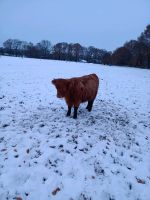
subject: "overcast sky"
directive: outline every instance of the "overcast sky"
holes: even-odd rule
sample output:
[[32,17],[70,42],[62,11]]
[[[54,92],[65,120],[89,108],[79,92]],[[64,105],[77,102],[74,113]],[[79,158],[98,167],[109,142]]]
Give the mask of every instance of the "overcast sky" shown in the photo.
[[99,48],[103,48],[109,50],[113,50],[117,47],[121,46],[125,42],[131,39],[136,39],[145,28],[147,24],[150,24],[150,0],[0,0],[0,45],[8,38],[30,41],[34,43],[44,39],[50,40],[54,44],[58,42],[78,42],[82,45],[87,46],[91,45]]

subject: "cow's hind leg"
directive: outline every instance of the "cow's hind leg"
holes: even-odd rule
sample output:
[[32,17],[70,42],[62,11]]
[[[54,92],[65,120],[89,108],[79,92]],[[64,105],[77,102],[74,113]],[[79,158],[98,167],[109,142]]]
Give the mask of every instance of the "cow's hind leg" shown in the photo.
[[92,109],[92,108],[94,100],[90,100],[92,101],[88,101],[88,105],[87,105],[86,109],[88,109],[89,113]]
[[68,107],[67,115],[65,116],[70,116],[71,112],[71,108],[73,107],[69,106]]
[[76,119],[77,119],[77,113],[78,107],[74,107],[74,113],[73,118]]

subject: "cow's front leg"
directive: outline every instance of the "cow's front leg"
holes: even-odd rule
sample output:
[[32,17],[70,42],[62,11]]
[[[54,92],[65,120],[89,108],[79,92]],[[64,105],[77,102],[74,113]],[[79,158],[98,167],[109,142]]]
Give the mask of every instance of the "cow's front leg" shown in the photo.
[[71,112],[71,108],[73,107],[69,106],[68,107],[67,116],[70,116]]
[[76,119],[77,119],[77,113],[78,107],[74,107],[74,113],[73,118]]

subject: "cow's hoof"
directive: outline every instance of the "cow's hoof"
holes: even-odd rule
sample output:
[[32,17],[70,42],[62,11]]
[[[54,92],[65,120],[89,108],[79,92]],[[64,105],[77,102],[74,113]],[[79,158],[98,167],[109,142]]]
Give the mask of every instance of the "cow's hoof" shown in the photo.
[[77,119],[77,116],[73,116],[73,119]]

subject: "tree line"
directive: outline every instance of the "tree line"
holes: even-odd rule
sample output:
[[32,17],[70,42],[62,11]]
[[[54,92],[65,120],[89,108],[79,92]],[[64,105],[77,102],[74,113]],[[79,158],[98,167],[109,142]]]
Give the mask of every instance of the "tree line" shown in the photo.
[[6,55],[19,56],[33,58],[47,59],[64,60],[69,61],[84,62],[88,62],[100,64],[105,63],[105,64],[109,64],[110,63],[109,59],[107,62],[107,57],[111,58],[110,57],[111,53],[106,51],[107,50],[102,50],[91,46],[87,48],[82,46],[78,43],[74,43],[69,44],[65,42],[58,43],[52,46],[51,42],[47,40],[43,40],[40,42],[34,45],[33,43],[24,41],[21,41],[17,39],[8,39],[3,43],[3,47],[0,49],[1,55]]
[[111,57],[113,66],[114,65],[123,66],[132,66],[137,67],[150,69],[150,25],[148,25],[143,33],[139,36],[137,40],[130,40],[130,41],[125,43],[122,47],[118,48],[113,52]]
[[18,56],[23,57],[35,58],[46,59],[63,60],[68,61],[85,62],[99,64],[113,65],[124,66],[131,66],[145,68],[150,68],[150,25],[148,25],[145,30],[140,36],[137,40],[133,40],[126,42],[123,46],[118,48],[114,52],[107,51],[103,49],[99,49],[92,46],[88,47],[83,46],[78,43],[69,43],[63,42],[52,45],[50,41],[46,40],[41,41],[36,44],[29,42],[23,41],[16,39],[9,39],[5,41],[0,49],[0,55]]

